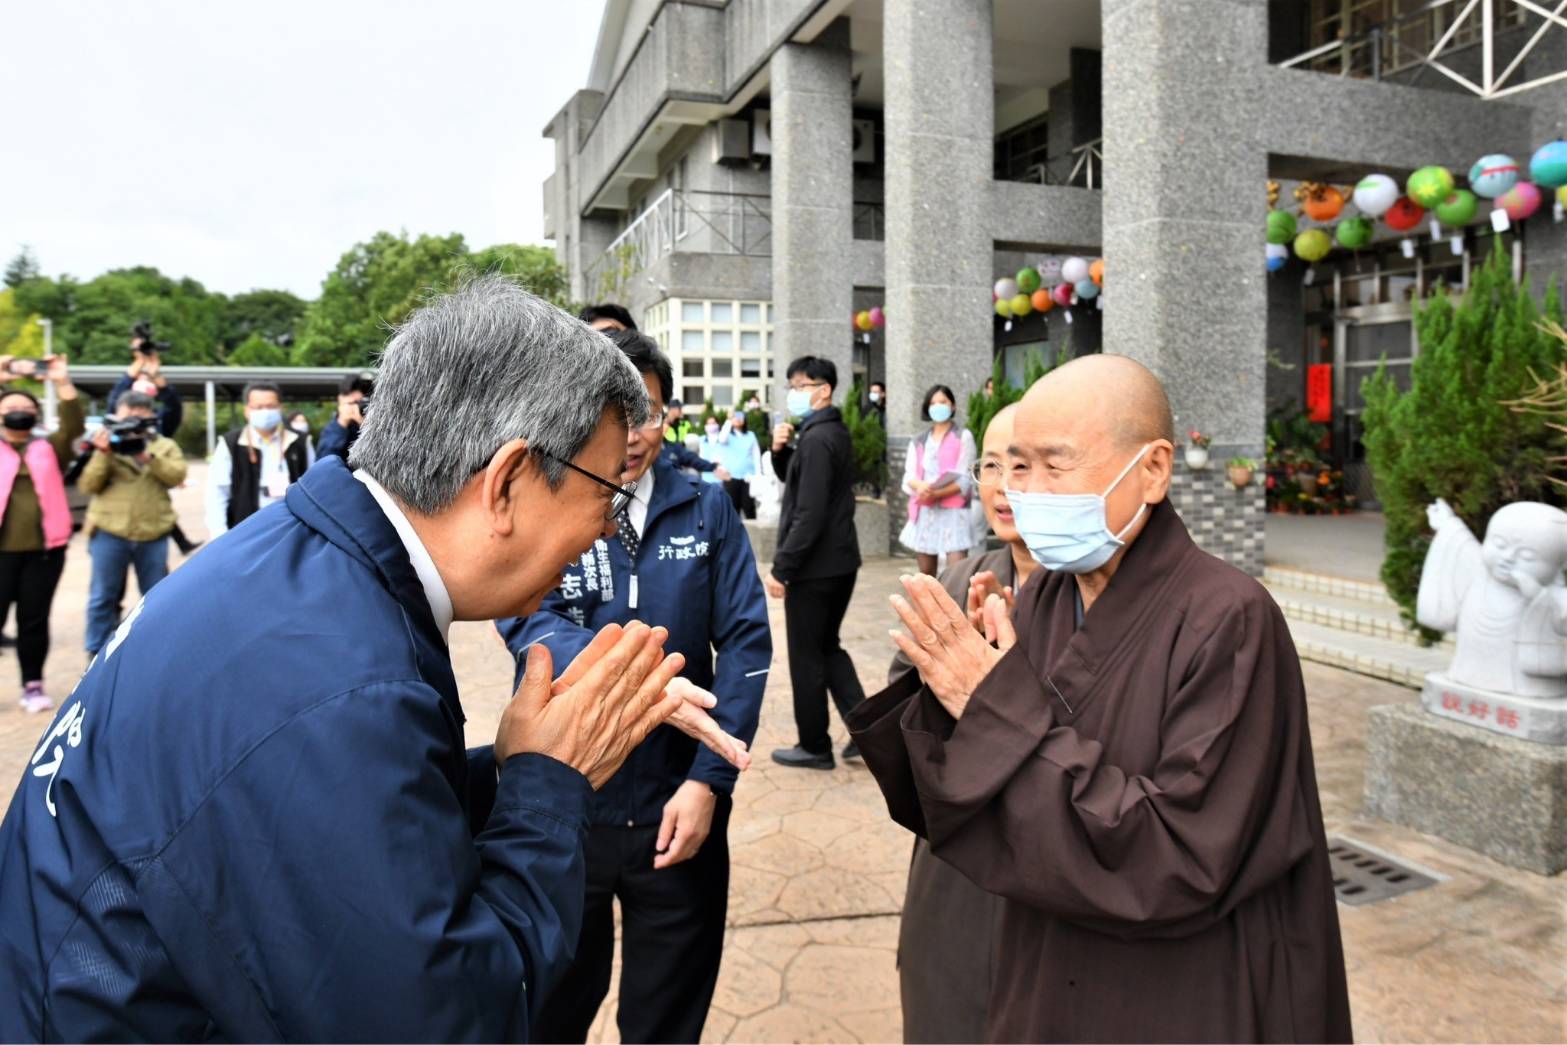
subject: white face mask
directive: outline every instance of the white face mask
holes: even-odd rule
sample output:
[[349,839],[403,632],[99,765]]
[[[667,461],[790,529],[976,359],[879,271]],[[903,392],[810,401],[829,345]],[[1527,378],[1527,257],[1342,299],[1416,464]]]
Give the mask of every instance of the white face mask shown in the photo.
[[1029,493],[1007,490],[1006,497],[1012,507],[1017,530],[1033,558],[1046,569],[1076,574],[1089,573],[1103,566],[1124,543],[1123,538],[1144,514],[1147,504],[1141,505],[1131,521],[1118,533],[1111,533],[1108,526],[1106,498],[1144,457],[1153,444],[1143,447],[1102,494],[1075,494]]

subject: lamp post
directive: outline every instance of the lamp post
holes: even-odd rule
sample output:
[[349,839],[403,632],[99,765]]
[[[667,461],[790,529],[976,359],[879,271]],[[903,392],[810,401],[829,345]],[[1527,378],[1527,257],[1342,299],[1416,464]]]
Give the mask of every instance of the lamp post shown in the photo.
[[[56,429],[58,420],[57,391],[53,382],[44,381],[44,427],[51,432]],[[52,320],[45,318],[39,318],[35,321],[43,328],[44,348],[43,357],[45,361],[52,357]]]

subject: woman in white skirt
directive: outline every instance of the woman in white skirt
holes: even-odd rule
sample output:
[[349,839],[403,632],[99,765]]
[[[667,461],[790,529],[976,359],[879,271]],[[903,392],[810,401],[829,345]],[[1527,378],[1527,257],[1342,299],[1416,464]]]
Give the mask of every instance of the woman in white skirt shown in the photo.
[[922,419],[932,422],[932,427],[910,443],[906,456],[902,488],[908,498],[909,519],[898,540],[916,554],[921,572],[934,576],[942,568],[941,556],[946,555],[946,566],[964,559],[975,542],[969,508],[972,481],[971,470],[977,452],[972,434],[955,422],[955,398],[950,387],[936,384],[926,393],[921,411]]

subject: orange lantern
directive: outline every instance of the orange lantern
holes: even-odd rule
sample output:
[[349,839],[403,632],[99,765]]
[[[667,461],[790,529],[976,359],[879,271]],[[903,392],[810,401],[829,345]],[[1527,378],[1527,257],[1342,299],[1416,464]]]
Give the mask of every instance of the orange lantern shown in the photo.
[[1309,219],[1319,222],[1329,222],[1338,217],[1344,207],[1345,199],[1340,190],[1334,187],[1318,183],[1313,183],[1302,187],[1306,189],[1302,201],[1302,210]]
[[1104,265],[1104,260],[1101,258],[1095,260],[1091,263],[1089,271],[1090,277],[1096,285],[1103,287]]
[[1055,304],[1049,290],[1042,288],[1037,290],[1031,295],[1030,299],[1033,310],[1042,314],[1050,311]]

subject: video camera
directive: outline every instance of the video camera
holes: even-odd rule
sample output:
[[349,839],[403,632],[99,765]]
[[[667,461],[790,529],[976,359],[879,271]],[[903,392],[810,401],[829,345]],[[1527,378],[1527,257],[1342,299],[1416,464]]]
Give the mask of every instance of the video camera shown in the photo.
[[106,421],[104,428],[108,431],[111,448],[114,453],[134,456],[141,453],[146,449],[148,435],[156,436],[158,429],[157,418],[134,416]]
[[151,320],[142,320],[133,325],[131,335],[133,339],[141,339],[143,343],[140,347],[131,349],[136,355],[156,355],[170,348],[170,343],[155,340]]

